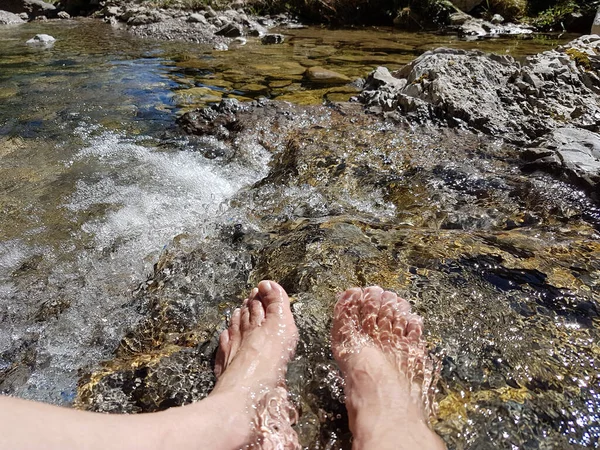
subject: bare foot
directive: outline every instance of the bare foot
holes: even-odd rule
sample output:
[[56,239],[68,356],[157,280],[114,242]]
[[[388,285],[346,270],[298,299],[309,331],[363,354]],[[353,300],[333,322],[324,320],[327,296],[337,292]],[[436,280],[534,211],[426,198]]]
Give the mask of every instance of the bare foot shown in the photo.
[[429,417],[432,413],[434,381],[434,363],[428,355],[422,333],[422,317],[410,312],[410,304],[393,293],[376,286],[364,289],[354,288],[341,294],[335,308],[332,335],[332,347],[334,356],[344,376],[346,401],[353,438],[353,449],[445,449],[443,442],[428,426]]
[[[235,395],[240,406],[247,418],[248,432],[246,445],[250,447],[255,445],[261,448],[294,449],[299,448],[296,434],[291,427],[296,420],[296,412],[288,399],[285,381],[287,366],[295,351],[298,337],[297,329],[291,312],[289,299],[283,288],[273,281],[261,281],[244,302],[243,306],[234,311],[229,328],[221,333],[215,366],[215,373],[218,380],[211,396]],[[233,408],[232,415],[236,412],[238,408]]]

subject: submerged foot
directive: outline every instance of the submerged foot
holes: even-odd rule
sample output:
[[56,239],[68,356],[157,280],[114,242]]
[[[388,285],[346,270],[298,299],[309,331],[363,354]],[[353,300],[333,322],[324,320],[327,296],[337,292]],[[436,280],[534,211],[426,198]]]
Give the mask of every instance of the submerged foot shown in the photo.
[[261,281],[244,302],[242,307],[235,310],[232,316],[229,328],[221,333],[215,366],[217,383],[211,395],[227,395],[233,393],[248,419],[248,434],[245,445],[263,448],[292,449],[299,448],[296,435],[290,426],[294,423],[296,412],[286,396],[285,377],[288,363],[294,354],[298,335],[297,330],[290,308],[289,298],[283,288],[273,281]]
[[432,405],[435,372],[433,361],[428,355],[422,333],[422,317],[410,312],[410,304],[393,293],[376,286],[363,289],[356,288],[348,290],[341,295],[335,307],[332,335],[332,347],[334,356],[344,376],[346,402],[355,449],[445,449],[443,442],[428,426]]

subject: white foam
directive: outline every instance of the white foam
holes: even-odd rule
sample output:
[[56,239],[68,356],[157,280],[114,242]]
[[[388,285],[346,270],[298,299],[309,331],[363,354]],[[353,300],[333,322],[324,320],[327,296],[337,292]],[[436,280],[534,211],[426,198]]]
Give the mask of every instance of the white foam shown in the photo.
[[109,213],[101,219],[89,221],[82,227],[83,231],[92,234],[98,248],[117,248],[130,259],[140,259],[153,250],[160,250],[177,234],[193,231],[198,234],[202,227],[212,223],[220,207],[242,187],[259,178],[256,170],[244,170],[240,166],[221,167],[197,153],[184,151],[165,151],[137,144],[121,135],[105,131],[91,140],[90,145],[79,152],[74,160],[96,165],[95,178],[99,172],[105,175],[100,179],[79,181],[77,191],[66,206],[72,210],[79,211],[101,204],[111,205]]

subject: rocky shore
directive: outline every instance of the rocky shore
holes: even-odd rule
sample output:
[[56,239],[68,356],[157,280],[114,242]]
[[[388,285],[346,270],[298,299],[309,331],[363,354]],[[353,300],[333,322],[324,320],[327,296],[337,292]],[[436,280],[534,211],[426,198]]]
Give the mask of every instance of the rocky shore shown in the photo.
[[[91,15],[117,26],[127,26],[130,31],[139,36],[167,40],[182,40],[213,45],[223,50],[233,39],[243,40],[244,36],[257,36],[262,38],[274,27],[300,27],[300,21],[331,24],[338,26],[380,24],[413,31],[438,30],[472,39],[531,33],[535,30],[546,30],[588,33],[592,27],[597,5],[594,0],[584,0],[580,5],[569,0],[557,6],[550,2],[546,10],[532,1],[530,6],[525,1],[499,0],[484,2],[477,0],[429,0],[425,1],[407,0],[388,4],[383,0],[380,5],[361,4],[350,5],[338,0],[324,2],[279,4],[275,2],[269,4],[258,1],[216,2],[214,10],[210,2],[177,0],[169,1],[156,1],[104,0],[100,1],[80,0],[63,0],[55,4],[39,0],[7,0],[0,15],[0,24],[15,24],[22,20],[68,19],[73,15]],[[283,35],[264,37],[263,42],[269,44],[281,42]],[[527,16],[528,12],[539,16]]]
[[371,111],[392,114],[413,122],[430,121],[448,126],[472,129],[528,149],[521,154],[528,170],[543,169],[566,176],[588,189],[597,200],[600,177],[600,101],[600,79],[597,72],[600,67],[600,36],[585,36],[557,49],[530,57],[522,65],[510,57],[447,49],[440,49],[427,52],[393,75],[382,66],[369,76],[360,98]]

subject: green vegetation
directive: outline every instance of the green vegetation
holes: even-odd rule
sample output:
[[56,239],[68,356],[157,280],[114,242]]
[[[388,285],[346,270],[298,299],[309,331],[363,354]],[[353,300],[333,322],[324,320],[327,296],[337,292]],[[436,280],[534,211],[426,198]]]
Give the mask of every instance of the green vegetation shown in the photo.
[[600,5],[600,0],[529,0],[528,14],[532,17],[531,23],[538,28],[544,30],[562,30],[575,28],[589,29],[596,11]]
[[[299,16],[302,21],[342,26],[353,25],[395,25],[401,28],[416,29],[436,29],[448,24],[450,15],[457,11],[451,0],[247,0],[245,7],[251,13],[264,14],[290,13]],[[473,15],[489,19],[495,14],[499,14],[509,21],[527,21],[541,30],[563,30],[589,32],[596,11],[600,5],[600,0],[483,0],[482,4],[475,9]],[[227,9],[235,0],[116,0],[123,3],[131,2],[159,8],[173,8],[191,10],[201,9],[209,5],[216,9]],[[55,2],[60,2],[68,11],[76,14],[89,12],[99,6],[91,0],[49,0]]]
[[449,0],[250,0],[249,5],[255,13],[265,14],[287,12],[298,15],[304,20],[315,23],[325,23],[337,25],[391,25],[396,18],[402,26],[413,28],[435,28],[446,23],[449,15],[457,10]]
[[569,48],[571,49],[566,50],[566,54],[568,54],[571,59],[580,67],[588,71],[592,70],[592,65],[590,60],[589,55],[574,48]]
[[487,11],[490,16],[494,14],[499,14],[509,21],[523,17],[527,11],[527,0],[486,0]]

